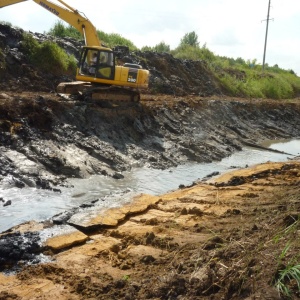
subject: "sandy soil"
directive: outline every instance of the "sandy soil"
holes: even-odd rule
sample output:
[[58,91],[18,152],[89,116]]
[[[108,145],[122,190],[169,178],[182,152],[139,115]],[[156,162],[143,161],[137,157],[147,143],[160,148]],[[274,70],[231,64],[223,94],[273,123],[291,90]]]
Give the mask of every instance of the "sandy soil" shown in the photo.
[[[13,275],[0,274],[0,299],[164,299],[286,299],[276,288],[282,270],[299,264],[300,242],[299,236],[300,186],[300,161],[291,161],[287,163],[269,163],[231,172],[208,182],[202,182],[159,197],[143,195],[151,205],[142,212],[129,215],[116,226],[99,229],[93,232],[83,233],[87,238],[82,240],[82,244],[61,250],[67,241],[66,236],[51,242],[45,254],[50,255],[54,262],[29,266],[25,266],[23,270]],[[295,279],[283,278],[280,282],[290,291],[291,299],[300,299],[299,288]]]

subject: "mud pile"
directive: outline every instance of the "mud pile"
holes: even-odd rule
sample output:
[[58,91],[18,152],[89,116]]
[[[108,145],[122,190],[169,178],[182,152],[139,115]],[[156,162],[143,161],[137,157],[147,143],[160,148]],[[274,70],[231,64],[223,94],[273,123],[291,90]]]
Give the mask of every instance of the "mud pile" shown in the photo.
[[[122,57],[123,62],[137,63],[149,70],[151,74],[149,92],[154,93],[161,93],[175,95],[183,95],[192,94],[206,96],[221,93],[216,80],[207,67],[205,61],[195,61],[175,59],[172,55],[166,53],[142,52],[138,51]],[[25,51],[22,45],[24,30],[15,28],[8,25],[0,24],[0,55],[0,87],[2,90],[21,91],[41,91],[54,92],[58,83],[75,79],[70,76],[56,76],[48,72],[44,74],[30,64],[26,56]],[[40,42],[49,41],[55,42],[69,54],[73,55],[79,60],[79,50],[83,44],[78,41],[70,38],[54,38],[53,36],[36,33],[31,33],[35,39]]]

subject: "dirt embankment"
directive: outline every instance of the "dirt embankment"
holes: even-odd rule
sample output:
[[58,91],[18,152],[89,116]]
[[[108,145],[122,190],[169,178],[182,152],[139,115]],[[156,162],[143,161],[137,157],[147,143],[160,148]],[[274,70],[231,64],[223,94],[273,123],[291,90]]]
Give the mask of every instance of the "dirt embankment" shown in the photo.
[[[116,226],[99,228],[91,233],[75,232],[51,238],[47,241],[44,252],[55,261],[26,267],[15,275],[8,276],[0,275],[0,299],[81,299],[184,299],[188,300],[201,299],[300,299],[299,289],[295,278],[281,277],[282,271],[286,271],[299,264],[300,238],[299,234],[300,188],[300,161],[285,163],[272,163],[230,173],[223,176],[210,183],[200,183],[195,186],[157,197],[143,195],[141,200],[143,204],[148,203],[148,209],[142,212],[129,215]],[[30,223],[15,230],[35,232],[42,229],[38,224]],[[286,288],[292,297],[286,298],[279,292],[278,287]],[[123,209],[118,209],[110,217],[118,219]]]
[[95,103],[83,103],[79,101],[68,101],[51,94],[8,93],[0,102],[0,114],[1,162],[0,171],[2,176],[13,175],[11,183],[20,186],[28,185],[47,188],[58,184],[66,177],[76,177],[83,178],[93,174],[100,174],[122,178],[122,171],[130,169],[134,165],[149,166],[163,169],[190,161],[207,162],[220,159],[233,153],[248,144],[256,144],[265,139],[290,138],[299,136],[300,128],[300,103],[289,101],[284,102],[260,100],[253,101],[230,99],[206,99],[194,96],[184,97],[152,96],[133,107],[104,108]]

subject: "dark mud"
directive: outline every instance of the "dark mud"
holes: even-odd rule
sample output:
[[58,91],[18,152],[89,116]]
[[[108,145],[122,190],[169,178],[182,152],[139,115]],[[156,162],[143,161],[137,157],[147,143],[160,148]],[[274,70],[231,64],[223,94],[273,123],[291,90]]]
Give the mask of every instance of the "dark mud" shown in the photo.
[[190,161],[207,162],[218,160],[242,149],[244,145],[254,145],[266,139],[284,139],[299,137],[300,127],[300,102],[263,100],[249,101],[245,100],[191,97],[180,97],[162,96],[156,99],[142,100],[137,106],[127,107],[104,108],[97,103],[87,103],[77,100],[65,100],[55,95],[24,93],[16,94],[8,93],[9,97],[0,98],[0,129],[1,152],[0,157],[2,163],[0,167],[1,180],[11,175],[10,184],[21,188],[25,185],[48,189],[55,188],[59,193],[59,186],[66,177],[85,178],[95,173],[122,179],[122,172],[134,166],[147,166],[164,169]]

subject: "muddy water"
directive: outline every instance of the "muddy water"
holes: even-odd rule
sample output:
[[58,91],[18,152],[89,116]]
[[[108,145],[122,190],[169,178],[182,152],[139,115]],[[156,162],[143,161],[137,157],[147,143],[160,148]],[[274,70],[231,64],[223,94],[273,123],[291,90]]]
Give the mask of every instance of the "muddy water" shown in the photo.
[[244,150],[224,159],[219,162],[214,162],[206,164],[199,164],[191,163],[166,170],[157,170],[145,168],[134,169],[129,172],[122,173],[126,177],[121,180],[117,180],[101,176],[94,176],[88,179],[74,179],[69,181],[73,188],[61,188],[61,193],[53,192],[31,188],[25,188],[21,189],[2,186],[0,189],[0,196],[6,201],[11,200],[12,204],[8,206],[3,206],[0,202],[0,232],[4,231],[18,224],[31,220],[42,221],[51,217],[56,214],[80,205],[86,203],[97,200],[97,205],[108,207],[119,206],[128,201],[134,194],[143,193],[149,193],[155,195],[159,195],[178,188],[180,184],[188,185],[214,172],[223,173],[233,168],[243,168],[251,165],[268,161],[285,161],[292,158],[300,153],[300,140],[294,140],[290,141],[271,141],[263,146],[292,154],[291,155],[250,148],[245,148]]

